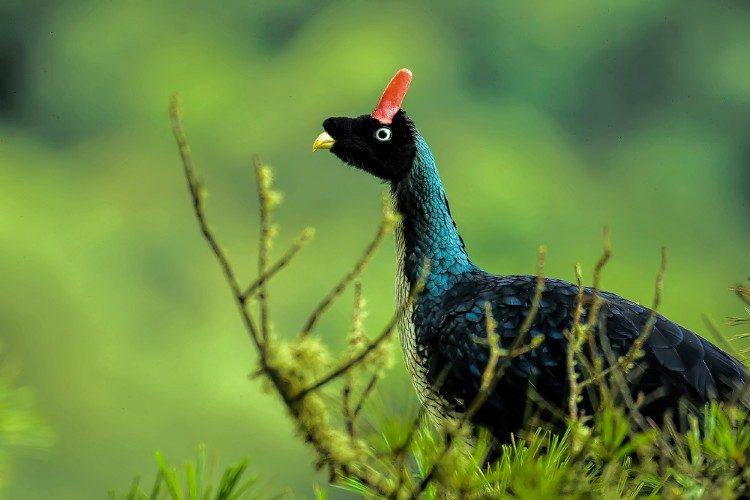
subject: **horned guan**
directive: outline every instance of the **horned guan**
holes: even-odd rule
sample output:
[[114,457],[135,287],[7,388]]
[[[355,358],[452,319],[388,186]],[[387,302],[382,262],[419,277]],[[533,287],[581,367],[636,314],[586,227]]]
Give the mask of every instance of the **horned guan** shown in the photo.
[[[399,326],[401,343],[407,367],[420,399],[433,416],[452,419],[464,413],[478,393],[491,351],[487,344],[485,304],[489,305],[503,349],[510,348],[530,310],[537,285],[536,275],[493,275],[472,264],[453,220],[433,155],[412,121],[400,106],[413,77],[411,71],[401,68],[390,81],[373,113],[355,117],[330,117],[323,122],[324,132],[314,140],[313,151],[325,148],[346,163],[387,182],[396,209],[403,217],[396,230],[398,261],[396,284],[397,303],[408,308]],[[680,406],[694,409],[709,401],[732,399],[749,378],[743,364],[704,338],[657,314],[642,353],[624,379],[633,398],[643,395],[641,414],[658,424],[667,410],[677,415]],[[529,339],[544,336],[536,347],[512,358],[484,404],[472,418],[474,423],[488,428],[501,442],[523,426],[530,393],[545,401],[545,406],[567,411],[569,388],[566,355],[569,344],[566,333],[574,323],[578,286],[565,280],[545,278],[541,299],[528,331]],[[604,301],[595,325],[597,344],[617,356],[624,356],[647,323],[651,310],[615,294],[586,289],[583,294],[589,298],[598,292]],[[581,408],[592,410],[594,396],[584,391]],[[424,286],[415,300],[408,301],[409,293],[418,281]]]

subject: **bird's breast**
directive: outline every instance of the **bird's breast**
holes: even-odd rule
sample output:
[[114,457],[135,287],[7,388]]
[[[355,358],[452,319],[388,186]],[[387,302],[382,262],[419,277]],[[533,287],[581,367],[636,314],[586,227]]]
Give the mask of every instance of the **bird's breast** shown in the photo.
[[420,335],[419,329],[426,325],[416,325],[415,318],[420,315],[421,300],[409,302],[409,298],[412,286],[405,270],[406,251],[403,232],[403,228],[399,225],[396,229],[395,236],[397,251],[397,265],[395,285],[396,306],[400,309],[405,308],[398,324],[400,342],[406,367],[421,403],[425,406],[431,416],[436,419],[455,417],[449,410],[449,404],[429,382],[428,375],[431,354],[429,345],[422,341],[425,335]]

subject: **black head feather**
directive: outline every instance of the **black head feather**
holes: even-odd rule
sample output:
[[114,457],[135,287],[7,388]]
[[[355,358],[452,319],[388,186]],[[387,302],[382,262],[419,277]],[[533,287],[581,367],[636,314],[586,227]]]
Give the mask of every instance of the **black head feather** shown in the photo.
[[411,169],[416,155],[416,128],[403,110],[399,110],[390,124],[384,124],[369,115],[363,115],[355,118],[343,117],[330,117],[323,122],[323,128],[336,141],[330,151],[345,163],[365,171],[381,179],[395,183],[399,182]]

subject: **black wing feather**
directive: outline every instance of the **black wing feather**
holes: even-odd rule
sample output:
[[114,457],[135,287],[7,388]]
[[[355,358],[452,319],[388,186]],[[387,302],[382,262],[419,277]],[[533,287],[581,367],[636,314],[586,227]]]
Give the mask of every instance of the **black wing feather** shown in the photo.
[[[503,348],[509,348],[529,311],[536,286],[536,277],[483,275],[457,284],[440,304],[431,311],[441,316],[438,322],[427,322],[421,332],[422,339],[431,344],[431,357],[428,377],[434,382],[441,368],[450,370],[438,391],[449,404],[449,411],[462,411],[476,395],[489,357],[488,347],[475,339],[486,338],[485,305],[489,301]],[[716,398],[729,399],[747,379],[746,369],[740,362],[701,337],[657,314],[652,331],[644,347],[644,356],[638,359],[629,379],[633,395],[659,392],[662,396],[642,409],[645,415],[658,421],[666,409],[676,410],[681,399],[697,406]],[[540,306],[529,332],[530,337],[543,335],[546,339],[539,347],[512,360],[502,378],[475,420],[494,429],[496,435],[521,428],[531,390],[551,405],[563,409],[567,403],[568,387],[566,364],[567,341],[563,333],[571,326],[578,288],[569,282],[547,279]],[[625,354],[644,327],[651,313],[649,309],[610,293],[602,292],[605,303],[600,316],[599,328],[616,356]],[[582,407],[593,403],[587,399]],[[589,297],[594,291],[587,289]]]

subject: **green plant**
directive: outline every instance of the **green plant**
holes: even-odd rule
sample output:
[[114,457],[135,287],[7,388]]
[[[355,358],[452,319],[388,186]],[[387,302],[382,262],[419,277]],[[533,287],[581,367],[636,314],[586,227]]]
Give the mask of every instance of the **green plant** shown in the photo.
[[14,455],[29,453],[35,453],[48,447],[51,443],[53,438],[51,429],[35,408],[33,394],[29,388],[16,386],[16,373],[11,363],[6,359],[1,359],[3,368],[0,368],[0,486],[4,485]]
[[[210,466],[205,447],[199,446],[195,461],[185,462],[182,476],[177,468],[168,464],[166,458],[158,451],[155,456],[158,467],[158,471],[154,484],[149,488],[143,490],[138,477],[134,480],[129,490],[124,496],[129,500],[154,499],[166,497],[175,500],[230,500],[257,496],[255,489],[258,480],[257,476],[247,476],[248,461],[244,460],[236,465],[225,469],[217,485],[212,477],[213,467]],[[110,492],[110,498],[117,498],[114,492]]]

